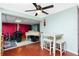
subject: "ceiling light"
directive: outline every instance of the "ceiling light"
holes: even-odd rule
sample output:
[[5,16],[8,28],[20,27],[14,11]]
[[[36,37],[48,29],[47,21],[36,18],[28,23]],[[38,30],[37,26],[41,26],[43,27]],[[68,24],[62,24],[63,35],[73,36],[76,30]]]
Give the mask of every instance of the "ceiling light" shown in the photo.
[[41,14],[42,13],[41,10],[37,10],[36,13]]
[[16,23],[20,23],[22,21],[20,20],[15,20]]

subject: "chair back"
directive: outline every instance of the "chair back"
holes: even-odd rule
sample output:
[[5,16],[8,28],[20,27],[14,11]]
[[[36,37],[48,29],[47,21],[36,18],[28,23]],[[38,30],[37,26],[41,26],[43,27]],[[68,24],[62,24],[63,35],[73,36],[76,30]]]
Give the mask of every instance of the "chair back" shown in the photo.
[[59,34],[55,35],[56,39],[57,40],[63,39],[63,34]]

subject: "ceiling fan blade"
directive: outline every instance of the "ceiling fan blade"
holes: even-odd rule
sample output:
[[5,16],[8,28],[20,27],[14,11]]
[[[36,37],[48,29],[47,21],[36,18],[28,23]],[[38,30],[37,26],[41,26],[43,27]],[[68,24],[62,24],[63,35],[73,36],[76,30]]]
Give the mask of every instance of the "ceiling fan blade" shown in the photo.
[[43,11],[42,10],[43,13],[48,14],[47,12]]
[[34,15],[37,16],[39,14],[37,13]]
[[37,4],[35,3],[32,4],[37,8]]
[[28,12],[35,11],[37,10],[25,10],[25,12]]
[[43,10],[46,9],[54,7],[54,5],[49,5],[51,6],[47,6],[42,8]]

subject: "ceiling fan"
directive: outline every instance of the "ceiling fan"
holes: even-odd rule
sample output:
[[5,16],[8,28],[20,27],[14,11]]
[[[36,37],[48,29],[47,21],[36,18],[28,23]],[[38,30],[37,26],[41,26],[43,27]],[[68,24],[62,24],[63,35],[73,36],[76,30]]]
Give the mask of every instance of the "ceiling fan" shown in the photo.
[[[42,6],[35,4],[37,3],[32,3],[35,7],[37,9],[31,10],[25,10],[25,12],[37,11],[39,11],[47,15],[49,14],[45,11],[43,10],[48,9],[54,7],[54,5],[50,5],[45,7],[40,7]],[[36,12],[35,16],[39,15],[38,14],[38,12]]]

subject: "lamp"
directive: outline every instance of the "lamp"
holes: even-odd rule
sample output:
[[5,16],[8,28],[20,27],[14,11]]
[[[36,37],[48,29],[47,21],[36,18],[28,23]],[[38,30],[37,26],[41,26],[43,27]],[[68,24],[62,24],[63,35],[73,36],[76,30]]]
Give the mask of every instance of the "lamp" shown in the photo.
[[44,18],[44,26],[46,26],[46,20]]
[[20,23],[22,21],[17,19],[15,21],[16,23]]
[[42,13],[41,10],[37,10],[36,13],[41,14]]

